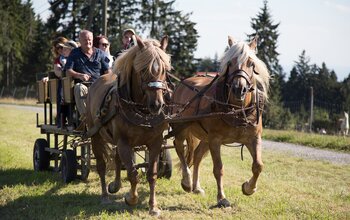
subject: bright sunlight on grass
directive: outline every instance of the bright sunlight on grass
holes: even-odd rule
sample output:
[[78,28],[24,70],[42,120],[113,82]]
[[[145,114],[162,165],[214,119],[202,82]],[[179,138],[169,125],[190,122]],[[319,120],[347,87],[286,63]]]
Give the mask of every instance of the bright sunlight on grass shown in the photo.
[[[264,169],[258,181],[258,191],[253,195],[248,197],[243,195],[241,191],[241,184],[251,176],[251,161],[248,151],[244,150],[244,161],[240,161],[240,149],[234,148],[222,147],[222,157],[225,168],[224,179],[225,193],[232,206],[225,209],[209,208],[216,204],[216,183],[212,171],[212,164],[210,156],[206,157],[201,165],[201,184],[207,193],[203,196],[185,193],[180,186],[181,172],[174,168],[171,180],[163,179],[158,180],[156,190],[158,203],[162,210],[161,219],[350,219],[350,165],[336,165],[321,161],[316,161],[292,157],[288,154],[265,149],[263,151]],[[149,187],[145,177],[141,176],[138,192],[140,196],[139,204],[134,207],[127,206],[124,202],[123,196],[129,189],[129,184],[123,171],[123,187],[116,195],[110,196],[115,202],[110,205],[101,205],[100,200],[100,182],[94,169],[86,182],[77,180],[67,185],[62,183],[57,173],[45,172],[34,172],[32,162],[32,152],[35,139],[43,136],[35,125],[35,112],[0,106],[0,219],[152,219],[148,214]],[[174,164],[178,161],[174,149],[171,149]],[[109,171],[107,178],[108,182],[112,180],[113,171]]]

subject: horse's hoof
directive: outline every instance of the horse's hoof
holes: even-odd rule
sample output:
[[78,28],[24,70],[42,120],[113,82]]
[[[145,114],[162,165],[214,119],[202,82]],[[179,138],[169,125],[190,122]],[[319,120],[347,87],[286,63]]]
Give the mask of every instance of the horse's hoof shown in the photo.
[[101,202],[102,205],[107,205],[112,203],[114,201],[111,200],[107,197],[102,197]]
[[112,194],[116,193],[120,190],[121,186],[121,182],[116,183],[114,180],[113,182],[111,182],[108,186],[108,192]]
[[184,184],[185,183],[181,182],[181,185],[184,191],[188,192],[192,192],[192,187]]
[[198,194],[204,196],[205,195],[205,191],[201,188],[197,188],[193,190],[193,191],[194,194]]
[[161,213],[161,212],[158,208],[154,208],[149,210],[149,214],[152,216],[159,217]]
[[246,183],[245,181],[242,185],[242,193],[247,196],[249,196],[255,193],[257,189],[258,188],[251,189],[253,190],[248,190],[246,189],[246,185],[249,184],[247,180]]
[[222,199],[217,203],[217,207],[220,208],[226,208],[231,206],[230,202],[226,199]]
[[137,196],[133,198],[130,196],[130,193],[127,193],[124,198],[126,204],[130,206],[133,206],[137,204],[138,202],[138,198]]

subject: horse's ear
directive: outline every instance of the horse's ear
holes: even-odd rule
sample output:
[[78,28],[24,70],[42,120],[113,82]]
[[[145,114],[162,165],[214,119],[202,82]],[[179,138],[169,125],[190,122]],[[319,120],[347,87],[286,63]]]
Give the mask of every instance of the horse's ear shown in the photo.
[[233,47],[232,46],[235,42],[234,38],[233,37],[229,35],[228,37],[228,41],[229,47]]
[[142,49],[146,46],[145,45],[142,40],[138,35],[135,35],[135,36],[137,43],[138,47],[141,49]]
[[255,35],[253,39],[249,44],[249,46],[251,49],[255,51],[257,47],[258,39],[258,35]]
[[160,48],[164,51],[165,51],[168,45],[168,41],[169,39],[168,35],[167,35],[163,36],[163,37],[161,41],[161,45]]

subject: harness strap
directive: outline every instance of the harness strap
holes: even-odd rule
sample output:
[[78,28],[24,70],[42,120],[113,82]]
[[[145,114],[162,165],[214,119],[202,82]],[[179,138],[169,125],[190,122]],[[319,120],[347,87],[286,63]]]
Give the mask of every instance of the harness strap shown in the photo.
[[219,75],[216,75],[216,76],[207,86],[200,90],[182,81],[180,83],[184,85],[190,89],[198,93],[190,99],[176,114],[185,110],[194,100],[203,96],[205,92],[209,90],[214,83],[214,82],[218,81],[215,79],[219,78]]
[[117,112],[115,107],[114,109],[113,107],[112,111],[109,111],[107,115],[105,115],[102,119],[98,119],[97,121],[92,128],[88,129],[88,131],[82,136],[85,138],[89,138],[96,134],[101,128],[103,126],[115,116]]
[[117,112],[116,108],[112,108],[112,111],[108,111],[107,115],[106,113],[106,109],[104,109],[105,105],[109,105],[112,98],[111,96],[114,91],[116,91],[116,87],[115,86],[111,86],[107,91],[106,95],[105,95],[102,103],[101,104],[99,112],[97,114],[98,118],[93,127],[89,129],[88,130],[84,135],[84,138],[89,138],[96,134],[101,128],[103,126],[115,116]]

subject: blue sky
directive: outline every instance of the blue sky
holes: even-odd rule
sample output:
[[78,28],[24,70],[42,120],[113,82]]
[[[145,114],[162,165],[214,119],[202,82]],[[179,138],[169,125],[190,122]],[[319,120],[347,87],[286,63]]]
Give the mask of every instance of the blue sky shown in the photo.
[[[277,51],[280,53],[279,60],[288,76],[290,71],[302,50],[306,50],[306,55],[310,57],[312,65],[314,63],[320,66],[324,61],[330,69],[336,70],[339,82],[349,75],[350,71],[350,0],[269,0],[268,5],[272,19],[276,23],[280,23],[279,30],[280,35],[278,41],[278,46]],[[175,5],[176,9],[180,10],[186,13],[193,12],[191,16],[191,20],[197,23],[196,27],[200,36],[195,57],[209,57],[213,58],[215,54],[221,56],[227,44],[227,36],[231,35],[238,40],[246,40],[246,35],[253,32],[250,26],[251,19],[257,16],[263,4],[263,0],[176,0]],[[45,18],[48,11],[45,11],[49,6],[46,0],[33,0],[34,9],[37,13],[41,13],[41,17]]]

